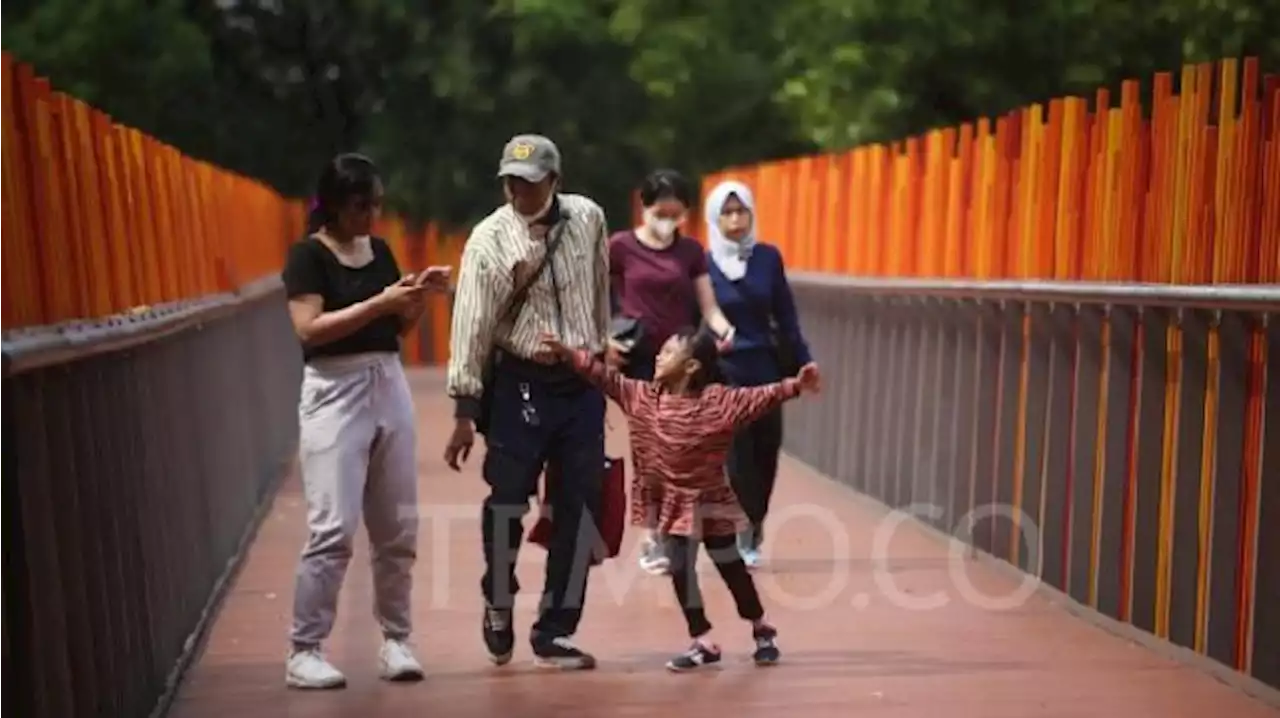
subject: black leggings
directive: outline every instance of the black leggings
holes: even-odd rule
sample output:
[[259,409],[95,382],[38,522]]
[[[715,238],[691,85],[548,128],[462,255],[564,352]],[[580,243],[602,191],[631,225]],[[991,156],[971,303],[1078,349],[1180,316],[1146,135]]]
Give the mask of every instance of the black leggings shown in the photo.
[[[691,637],[696,638],[708,633],[712,627],[706,616],[696,573],[696,562],[699,545],[697,538],[686,536],[669,536],[667,542],[673,585],[684,614]],[[756,621],[764,617],[764,611],[755,584],[742,559],[733,536],[706,536],[703,542],[719,573],[733,596],[739,616],[744,620]]]

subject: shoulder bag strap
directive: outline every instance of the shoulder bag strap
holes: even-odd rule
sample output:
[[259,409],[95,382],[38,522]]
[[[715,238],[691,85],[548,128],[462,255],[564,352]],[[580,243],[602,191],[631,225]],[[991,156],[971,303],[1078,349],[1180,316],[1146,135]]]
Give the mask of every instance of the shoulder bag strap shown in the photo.
[[563,239],[568,222],[567,219],[561,221],[553,230],[552,235],[547,242],[547,248],[539,265],[532,275],[514,292],[500,320],[499,325],[503,325],[517,318],[522,310],[532,285],[538,280],[551,262]]

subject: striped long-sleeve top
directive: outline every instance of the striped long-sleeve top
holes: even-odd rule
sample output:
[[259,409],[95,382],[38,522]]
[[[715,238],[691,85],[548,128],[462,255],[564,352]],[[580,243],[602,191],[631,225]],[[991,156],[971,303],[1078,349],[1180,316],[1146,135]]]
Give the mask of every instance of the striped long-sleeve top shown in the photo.
[[630,379],[587,352],[577,352],[573,359],[574,369],[615,401],[627,417],[635,465],[644,467],[637,496],[632,496],[632,522],[671,535],[729,535],[746,527],[746,518],[733,491],[724,478],[724,463],[735,429],[753,421],[801,393],[800,381],[792,378],[761,386],[742,388],[713,384],[694,395],[678,395],[664,391],[658,383]]
[[[545,332],[557,335],[564,344],[596,353],[605,348],[610,320],[610,295],[608,269],[607,225],[603,210],[593,201],[580,195],[559,194],[549,216],[554,220],[544,225],[531,227],[508,205],[503,205],[475,226],[464,247],[453,309],[446,393],[457,402],[456,416],[472,418],[478,417],[485,361],[494,345],[519,357],[535,361],[540,349],[540,335]],[[529,290],[524,306],[514,320],[499,327],[499,322],[516,290],[536,271],[559,222],[564,222],[564,236],[550,264]]]

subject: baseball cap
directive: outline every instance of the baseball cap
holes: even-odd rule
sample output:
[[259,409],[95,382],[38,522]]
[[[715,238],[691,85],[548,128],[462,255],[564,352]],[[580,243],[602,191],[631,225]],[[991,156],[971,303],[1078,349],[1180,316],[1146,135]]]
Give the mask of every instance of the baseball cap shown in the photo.
[[547,137],[534,134],[522,134],[514,137],[505,145],[499,165],[498,177],[513,176],[532,182],[539,182],[552,172],[559,174],[561,170],[561,160],[559,151],[555,144]]

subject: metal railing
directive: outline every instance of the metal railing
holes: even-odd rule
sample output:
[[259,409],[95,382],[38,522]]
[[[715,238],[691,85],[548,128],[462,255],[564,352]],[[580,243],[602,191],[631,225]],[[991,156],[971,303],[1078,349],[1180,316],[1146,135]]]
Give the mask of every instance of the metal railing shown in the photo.
[[785,446],[793,455],[893,509],[928,507],[917,518],[1037,577],[1088,607],[1215,660],[1274,688],[1280,683],[1280,525],[1280,286],[1180,287],[1083,283],[878,280],[794,273],[792,280],[803,328],[824,370],[826,391],[815,401],[789,404]]
[[14,706],[21,715],[60,718],[80,716],[142,716],[161,710],[252,533],[276,483],[285,474],[296,445],[296,407],[302,362],[277,279],[231,294],[157,308],[141,314],[6,335],[4,343],[4,613],[6,672],[12,672]]

